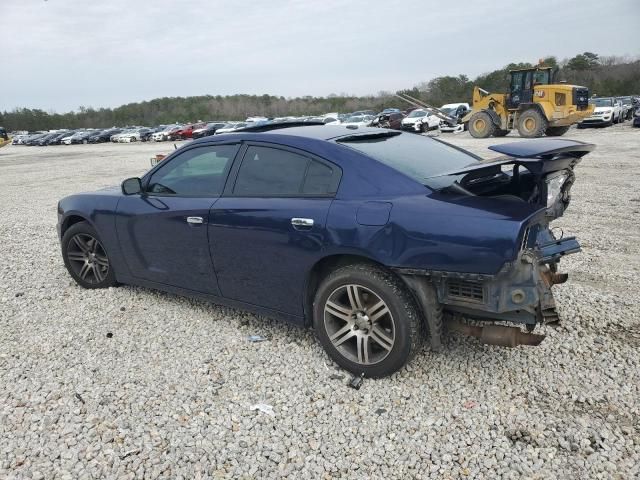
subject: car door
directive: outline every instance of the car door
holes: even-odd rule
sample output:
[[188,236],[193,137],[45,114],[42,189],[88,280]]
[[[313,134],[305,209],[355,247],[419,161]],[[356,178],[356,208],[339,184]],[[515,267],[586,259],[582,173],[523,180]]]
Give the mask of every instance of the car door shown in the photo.
[[325,224],[329,208],[338,186],[341,174],[340,168],[334,164],[302,152],[271,144],[247,143],[241,153],[242,160],[235,166],[222,198],[212,207],[209,234],[212,255],[221,292],[228,298],[295,315],[303,315],[303,294],[307,275],[311,267],[319,258],[326,240]]
[[227,176],[240,145],[236,143],[192,147],[163,162],[144,179],[142,194],[125,196],[119,201],[116,222],[116,229],[123,253],[132,276],[140,279],[214,295],[220,294],[209,250],[207,229],[210,209],[222,193]]

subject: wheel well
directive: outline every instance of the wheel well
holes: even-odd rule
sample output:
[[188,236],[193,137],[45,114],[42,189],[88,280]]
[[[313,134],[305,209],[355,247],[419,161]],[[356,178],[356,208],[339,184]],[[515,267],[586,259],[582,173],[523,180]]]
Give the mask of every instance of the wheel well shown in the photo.
[[65,219],[62,225],[61,230],[61,237],[65,233],[68,228],[77,223],[78,223],[82,222],[87,220],[86,219],[78,215],[71,215]]
[[363,256],[347,254],[339,254],[325,257],[318,261],[312,268],[307,278],[303,307],[305,316],[305,324],[309,326],[312,324],[313,314],[313,303],[316,291],[322,280],[334,270],[347,265],[358,264],[366,264],[378,266],[385,268],[385,266],[369,258]]

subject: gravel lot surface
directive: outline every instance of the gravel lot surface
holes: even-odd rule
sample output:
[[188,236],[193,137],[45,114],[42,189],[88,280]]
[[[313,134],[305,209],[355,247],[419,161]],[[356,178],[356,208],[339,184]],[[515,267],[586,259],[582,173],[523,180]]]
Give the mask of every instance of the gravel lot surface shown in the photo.
[[[561,262],[570,275],[569,283],[555,287],[562,324],[542,329],[548,336],[541,346],[510,349],[482,345],[476,340],[448,333],[443,353],[423,351],[408,367],[390,378],[366,381],[358,391],[347,387],[349,377],[332,364],[310,332],[228,308],[128,286],[92,292],[76,287],[62,265],[55,228],[57,200],[67,194],[116,184],[126,177],[145,172],[152,154],[170,151],[172,144],[142,144],[35,147],[6,146],[0,152],[0,478],[400,478],[638,478],[640,474],[640,293],[640,131],[627,124],[604,129],[572,130],[565,137],[595,142],[599,148],[578,166],[572,206],[557,225],[581,240],[584,251]],[[485,147],[519,138],[475,140],[465,134],[441,137],[486,157],[495,155]],[[251,344],[246,337],[254,333],[269,340]],[[259,402],[272,406],[272,412],[250,409]]]

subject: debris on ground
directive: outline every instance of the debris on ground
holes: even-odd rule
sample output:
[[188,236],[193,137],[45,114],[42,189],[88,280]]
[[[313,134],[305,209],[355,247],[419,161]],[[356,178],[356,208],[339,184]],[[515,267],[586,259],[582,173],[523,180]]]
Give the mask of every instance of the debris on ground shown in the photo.
[[359,376],[353,376],[350,381],[348,385],[352,388],[358,390],[359,390],[363,383],[364,375],[364,373]]
[[247,335],[247,340],[252,343],[254,343],[266,341],[268,340],[267,338],[260,335],[249,335],[248,337]]
[[262,403],[258,403],[251,406],[250,405],[250,410],[254,411],[256,410],[271,416],[274,416],[275,414],[273,410],[273,406],[266,404]]

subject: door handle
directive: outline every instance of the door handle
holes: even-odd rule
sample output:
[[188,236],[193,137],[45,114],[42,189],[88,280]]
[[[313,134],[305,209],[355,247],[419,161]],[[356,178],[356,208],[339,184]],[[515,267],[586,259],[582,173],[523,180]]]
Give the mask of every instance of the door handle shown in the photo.
[[198,216],[189,216],[191,217],[187,217],[186,221],[190,224],[203,224],[203,218]]
[[292,226],[296,229],[310,229],[312,228],[314,224],[314,220],[313,219],[305,218],[295,218],[295,217],[291,219],[291,221]]

